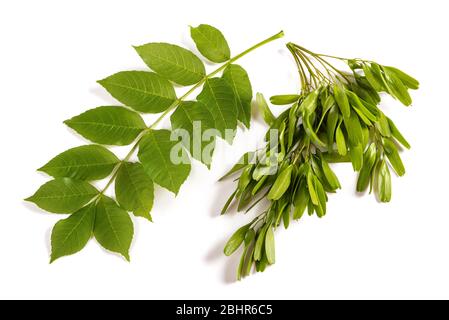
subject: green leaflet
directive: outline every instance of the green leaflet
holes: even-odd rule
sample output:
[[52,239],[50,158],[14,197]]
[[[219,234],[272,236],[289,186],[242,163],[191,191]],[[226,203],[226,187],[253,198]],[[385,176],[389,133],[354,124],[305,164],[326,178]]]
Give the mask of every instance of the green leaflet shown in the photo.
[[291,181],[291,179],[292,171],[294,167],[293,165],[290,165],[283,170],[282,170],[269,192],[267,198],[267,199],[272,200],[279,200],[282,196],[287,190],[290,185]]
[[64,122],[68,126],[76,131],[85,138],[95,143],[110,145],[127,145],[133,142],[136,138],[146,127],[145,123],[139,114],[122,107],[108,106],[104,106],[89,110],[71,119]]
[[239,121],[241,121],[248,129],[250,126],[251,114],[252,88],[247,72],[240,66],[235,64],[231,64],[224,70],[222,78],[226,80],[232,89],[233,91],[238,112],[237,117]]
[[224,249],[224,254],[228,256],[230,255],[237,250],[244,241],[245,240],[245,236],[250,226],[250,224],[248,224],[238,229],[231,237],[228,241]]
[[142,71],[122,71],[102,80],[98,81],[112,96],[125,105],[131,107],[137,111],[148,113],[158,113],[164,111],[176,101],[176,94],[172,85],[169,81],[155,73]]
[[139,55],[148,66],[157,73],[180,85],[192,85],[202,80],[205,76],[205,69],[204,65],[199,58],[190,51],[176,45],[165,43],[149,43],[144,45],[135,47],[135,49]]
[[256,102],[259,109],[265,122],[269,125],[271,125],[275,122],[276,118],[275,117],[272,113],[262,93],[257,93],[256,96]]
[[97,241],[106,249],[113,252],[120,253],[126,260],[130,261],[129,250],[132,240],[134,231],[133,227],[133,223],[126,211],[118,206],[115,201],[108,197],[102,196],[97,204],[94,231],[94,235]]
[[209,25],[205,24],[201,24],[197,27],[190,27],[191,36],[201,54],[208,59],[213,62],[218,63],[224,62],[230,59],[230,50],[227,42],[225,38],[221,32],[217,29]]
[[[181,103],[174,113],[170,117],[172,128],[176,132],[177,129],[183,129],[190,135],[187,137],[181,137],[185,147],[195,159],[199,160],[207,166],[210,167],[212,159],[212,154],[215,143],[215,139],[213,137],[209,137],[210,141],[203,140],[202,135],[205,130],[212,129],[215,127],[215,121],[213,115],[204,104],[198,101],[187,101]],[[210,154],[203,154],[207,146],[212,147]]]
[[60,154],[51,160],[45,165],[38,170],[46,173],[56,178],[61,177],[65,177],[82,180],[97,180],[102,179],[108,176],[119,161],[119,159],[111,152],[103,146],[95,145],[87,145],[70,149]]
[[274,264],[275,262],[275,248],[274,229],[270,226],[267,230],[265,237],[265,251],[268,263],[270,264]]
[[38,191],[32,196],[26,199],[26,200],[34,203],[44,210],[54,213],[73,213],[95,197],[98,193],[97,189],[95,188],[87,182],[79,180],[73,180],[69,178],[57,178],[46,183],[38,189]]
[[51,236],[51,242],[52,250],[50,263],[61,257],[74,254],[82,250],[92,236],[93,232],[96,210],[94,205],[90,204],[69,216],[68,218],[58,221],[53,228]]
[[233,135],[227,138],[225,134],[226,129],[234,130],[237,126],[237,120],[238,112],[235,98],[233,90],[226,80],[219,78],[213,78],[207,80],[204,85],[203,89],[196,99],[203,103],[212,114],[214,117],[215,123],[215,127],[221,134],[223,139],[231,143],[233,139]]
[[[177,194],[181,186],[188,176],[191,168],[190,161],[184,149],[178,148],[179,152],[175,153],[177,142],[171,141],[170,136],[171,134],[169,130],[149,130],[144,136],[139,144],[139,149],[138,156],[140,161],[144,167],[146,172],[154,182],[172,192]],[[175,160],[179,163],[175,163],[171,160]]]
[[140,163],[131,163],[127,162],[127,163],[122,164],[117,174],[115,185],[115,192],[117,200],[121,207],[128,211],[132,211],[135,216],[143,217],[152,222],[152,218],[150,214],[153,205],[154,197],[154,187],[153,182],[146,173],[143,167]]

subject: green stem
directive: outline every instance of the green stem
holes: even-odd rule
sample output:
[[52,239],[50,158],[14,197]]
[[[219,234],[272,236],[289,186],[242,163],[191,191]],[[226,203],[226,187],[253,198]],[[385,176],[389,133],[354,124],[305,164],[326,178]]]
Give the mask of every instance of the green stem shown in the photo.
[[150,126],[143,130],[137,138],[135,143],[124,159],[117,164],[114,168],[110,179],[103,189],[100,192],[96,198],[97,199],[101,198],[107,190],[112,184],[117,176],[119,170],[124,163],[128,162],[138,148],[139,144],[144,136],[148,131],[153,129],[172,111],[178,107],[180,103],[201,86],[210,78],[222,71],[231,64],[249,53],[262,46],[284,36],[284,32],[280,30],[280,32],[258,43],[237,55],[232,58],[218,68],[207,75],[196,84],[190,88],[187,92],[173,102]]
[[338,74],[344,78],[347,82],[350,82],[348,78],[347,78],[345,74],[336,68],[330,63],[321,57],[327,57],[342,60],[349,60],[347,59],[346,59],[334,56],[325,55],[321,54],[317,54],[303,47],[296,44],[291,44],[294,46],[298,49],[303,51],[309,54],[319,61],[321,61],[327,65]]
[[298,72],[300,77],[301,87],[301,91],[306,91],[308,86],[307,80],[306,76],[305,71],[295,52],[295,50],[293,46],[292,46],[291,43],[287,44],[287,47],[291,53],[294,59],[297,66]]

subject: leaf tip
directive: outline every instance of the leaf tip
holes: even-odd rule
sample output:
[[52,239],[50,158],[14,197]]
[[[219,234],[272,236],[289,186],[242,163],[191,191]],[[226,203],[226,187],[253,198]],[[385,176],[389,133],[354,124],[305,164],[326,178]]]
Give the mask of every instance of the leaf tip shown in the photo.
[[47,171],[46,165],[45,165],[37,169],[36,170],[36,171],[41,172],[47,173],[46,169]]
[[68,120],[64,120],[63,123],[64,124],[69,127],[71,128],[71,121],[72,123],[71,119],[66,119]]
[[33,202],[34,204],[34,195],[29,197],[28,197],[22,200],[29,202]]
[[60,259],[60,256],[54,255],[52,252],[50,259],[49,264],[53,264],[59,257]]

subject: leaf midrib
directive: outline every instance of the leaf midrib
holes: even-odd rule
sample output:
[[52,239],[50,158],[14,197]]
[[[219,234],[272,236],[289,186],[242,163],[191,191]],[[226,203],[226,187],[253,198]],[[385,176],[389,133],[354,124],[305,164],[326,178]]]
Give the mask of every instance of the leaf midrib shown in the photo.
[[62,245],[65,246],[65,244],[67,241],[75,231],[81,224],[84,220],[85,220],[86,216],[90,214],[90,211],[88,210],[86,210],[82,217],[75,226],[71,229],[69,233],[64,239],[62,242]]
[[139,189],[134,182],[133,178],[132,180],[128,168],[129,167],[125,164],[123,168],[125,171],[130,182],[130,184],[133,188],[135,192],[134,191],[135,196],[136,194],[137,200],[140,204],[138,207],[133,209],[133,211],[135,211],[141,208],[146,210],[144,202],[141,198],[141,192],[139,192],[144,190],[145,189],[139,190]]
[[84,164],[66,165],[60,165],[58,166],[52,165],[45,166],[41,169],[64,169],[73,168],[92,167],[97,167],[101,166],[114,165],[121,161],[118,160],[113,162],[95,163],[94,164],[88,163]]
[[140,130],[144,130],[146,128],[142,127],[130,126],[114,124],[104,123],[100,122],[86,121],[82,121],[73,120],[69,121],[66,121],[67,124],[72,124],[91,125],[107,127],[122,129]]
[[122,89],[125,89],[135,91],[146,95],[150,95],[158,98],[163,99],[174,101],[175,101],[175,98],[170,96],[161,95],[154,92],[147,91],[147,90],[134,87],[131,87],[123,84],[119,84],[114,82],[105,82],[103,83],[107,83],[110,85],[118,87]]
[[[212,90],[212,86],[207,81],[207,85],[208,85],[212,96],[215,104],[216,105],[222,120],[223,120],[224,124],[225,124],[225,128],[222,129],[228,129],[228,123],[223,114],[219,102],[218,104],[218,100],[215,94],[214,90]],[[230,129],[232,129],[230,125],[229,128]]]
[[[185,71],[193,74],[197,76],[203,77],[205,73],[201,72],[197,72],[196,70],[186,69],[188,68],[184,65],[181,65],[177,63],[175,63],[171,60],[166,59],[160,55],[154,54],[150,52],[149,54],[148,52],[148,56],[153,57],[159,59],[168,64],[179,68]],[[180,57],[181,57],[184,62],[184,54],[180,53]]]
[[231,81],[231,87],[234,93],[234,95],[237,101],[240,108],[239,108],[242,112],[242,116],[244,117],[246,122],[250,121],[250,116],[249,119],[247,115],[245,112],[243,101],[240,96],[237,90],[236,91],[237,86],[235,81],[234,80],[233,74],[232,70],[229,70],[229,71],[231,75],[230,79]]
[[214,41],[214,40],[210,38],[204,33],[199,29],[197,31],[202,35],[205,40],[213,45],[213,49],[211,50],[215,53],[214,54],[218,55],[222,58],[228,59],[229,57],[226,55],[222,53],[222,49],[225,49],[225,47],[220,45],[218,41]]

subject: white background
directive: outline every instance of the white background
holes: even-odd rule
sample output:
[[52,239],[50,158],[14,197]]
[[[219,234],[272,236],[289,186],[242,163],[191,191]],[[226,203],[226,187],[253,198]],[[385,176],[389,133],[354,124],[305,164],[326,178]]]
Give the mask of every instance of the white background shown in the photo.
[[[449,82],[447,60],[449,56],[447,33],[449,29],[447,1],[225,1],[106,1],[15,0],[0,2],[0,17],[1,176],[0,189],[0,298],[181,298],[287,298],[449,298],[449,231],[447,145],[449,108],[447,95]],[[287,41],[294,41],[314,51],[350,57],[362,57],[404,69],[420,80],[421,90],[412,93],[414,104],[408,109],[389,98],[384,98],[384,108],[412,144],[412,150],[402,153],[408,174],[393,181],[393,201],[389,204],[378,204],[372,196],[361,197],[354,193],[355,176],[349,165],[336,166],[344,189],[330,197],[328,215],[322,219],[308,217],[285,230],[279,229],[276,238],[277,262],[264,273],[254,275],[241,282],[233,281],[238,257],[226,258],[221,252],[227,237],[239,226],[250,219],[252,215],[232,214],[220,218],[218,214],[233,185],[232,181],[217,184],[216,179],[230,166],[229,158],[235,159],[259,142],[265,128],[260,119],[253,120],[252,130],[239,133],[234,146],[221,148],[210,171],[195,161],[191,175],[176,198],[164,190],[157,188],[153,224],[141,219],[134,219],[136,232],[131,251],[131,263],[103,251],[93,239],[82,252],[49,265],[49,238],[52,225],[62,217],[45,213],[21,201],[49,179],[35,170],[56,154],[86,142],[63,126],[62,121],[93,107],[116,103],[94,82],[118,71],[146,68],[131,46],[154,41],[174,42],[194,50],[187,26],[208,23],[221,29],[227,38],[234,54],[283,29],[287,36],[256,51],[238,62],[249,71],[254,90],[270,95],[297,91],[298,83],[295,67],[284,46]],[[122,155],[126,148],[117,148],[117,153]]]

